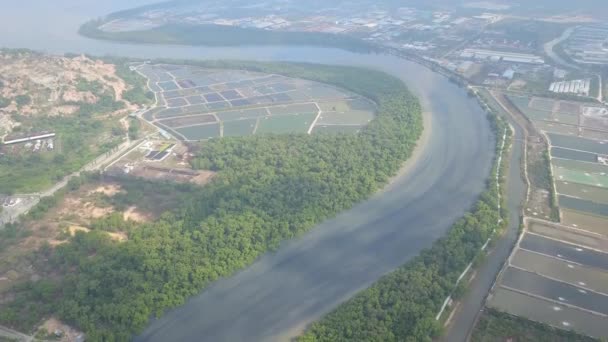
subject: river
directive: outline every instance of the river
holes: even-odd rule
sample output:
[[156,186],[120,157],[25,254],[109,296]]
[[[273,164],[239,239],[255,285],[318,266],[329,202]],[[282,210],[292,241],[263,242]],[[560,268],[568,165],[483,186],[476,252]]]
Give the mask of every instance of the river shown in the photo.
[[491,167],[494,149],[494,139],[483,111],[465,92],[442,76],[411,62],[392,56],[377,54],[360,54],[327,48],[278,46],[215,48],[180,46],[135,45],[95,41],[78,36],[75,32],[83,21],[117,9],[150,2],[143,0],[127,3],[117,1],[69,0],[48,1],[32,0],[26,5],[16,4],[4,5],[0,18],[0,45],[7,47],[23,47],[54,53],[70,52],[103,55],[107,54],[149,58],[159,57],[197,59],[239,59],[297,61],[362,66],[382,70],[402,79],[421,100],[429,119],[426,126],[429,140],[420,148],[420,157],[383,192],[330,220],[323,223],[301,238],[287,242],[275,253],[266,255],[246,269],[231,277],[218,281],[180,307],[151,322],[149,326],[136,341],[253,341],[286,340],[300,332],[304,327],[386,274],[409,260],[444,234],[451,225],[469,209],[483,189]]

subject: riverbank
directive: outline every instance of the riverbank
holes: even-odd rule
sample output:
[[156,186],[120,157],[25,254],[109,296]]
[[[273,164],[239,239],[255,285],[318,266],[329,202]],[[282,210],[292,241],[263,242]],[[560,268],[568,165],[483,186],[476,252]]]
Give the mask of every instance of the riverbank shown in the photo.
[[[429,104],[426,117],[435,116],[438,132],[427,130],[427,144],[417,144],[422,148],[408,173],[399,178],[398,186],[393,185],[382,193],[323,223],[300,238],[283,244],[276,254],[266,255],[251,266],[229,278],[220,280],[181,307],[173,310],[150,326],[138,339],[144,341],[166,340],[169,336],[187,339],[203,334],[216,341],[226,341],[247,339],[260,340],[271,340],[290,335],[312,322],[351,296],[370,285],[377,279],[417,255],[423,246],[428,246],[453,223],[454,218],[444,208],[442,217],[437,217],[436,210],[449,202],[449,208],[473,203],[455,200],[462,192],[438,195],[435,186],[465,187],[467,192],[478,195],[468,179],[471,173],[483,173],[475,180],[483,184],[489,172],[489,166],[483,166],[485,157],[490,156],[482,146],[492,149],[491,136],[488,131],[484,113],[479,111],[475,101],[468,99],[466,106],[457,106],[448,92],[442,92],[444,96]],[[429,86],[434,85],[440,93],[443,86],[454,87],[439,75],[427,78]],[[458,115],[441,114],[433,108],[444,103],[452,103],[451,107]],[[452,165],[454,161],[467,166],[468,171]],[[429,184],[425,179],[436,179],[440,179],[439,184]],[[481,138],[490,140],[483,144],[471,143]],[[466,91],[459,90],[454,96],[466,96]],[[422,214],[433,209],[433,218]],[[444,139],[452,140],[450,144],[438,143]],[[425,234],[418,234],[418,227],[424,228]],[[230,321],[230,330],[222,323]],[[272,300],[259,300],[272,295]],[[252,297],[246,293],[258,293]]]
[[[436,73],[399,57],[382,54],[355,54],[336,49],[286,46],[219,48],[180,46],[131,45],[84,39],[74,33],[81,23],[97,15],[98,11],[67,15],[63,9],[76,0],[62,0],[62,5],[36,7],[37,13],[28,13],[21,21],[18,13],[3,12],[15,34],[4,36],[0,44],[9,46],[42,49],[55,53],[73,52],[100,55],[112,54],[143,58],[226,59],[272,60],[360,66],[381,70],[398,77],[418,96],[425,94],[433,100],[428,109],[435,123],[423,156],[399,185],[321,225],[300,239],[286,244],[275,255],[266,257],[239,275],[218,285],[233,284],[228,294],[213,288],[184,309],[186,321],[191,317],[198,318],[180,330],[197,335],[196,330],[221,332],[221,317],[234,324],[225,328],[246,339],[257,336],[264,340],[262,328],[278,332],[286,330],[303,317],[318,317],[339,303],[352,290],[371,285],[375,280],[406,262],[444,235],[448,227],[468,210],[482,190],[491,164],[492,144],[483,112],[465,92]],[[246,293],[273,293],[269,300],[257,304],[247,301]],[[56,23],[43,29],[31,24],[31,17],[53,18]],[[171,330],[173,323],[168,323],[165,328]],[[216,295],[224,300],[214,301]],[[216,322],[208,321],[218,315]],[[326,274],[334,276],[317,278]]]
[[419,101],[421,102],[422,109],[421,114],[423,125],[422,123],[423,128],[420,136],[418,139],[416,146],[413,150],[411,155],[408,160],[404,163],[396,174],[390,178],[386,186],[377,192],[374,196],[380,196],[386,192],[393,189],[408,176],[424,156],[432,135],[433,125],[433,118],[434,114],[428,110],[429,106],[429,99],[425,97],[419,97]]

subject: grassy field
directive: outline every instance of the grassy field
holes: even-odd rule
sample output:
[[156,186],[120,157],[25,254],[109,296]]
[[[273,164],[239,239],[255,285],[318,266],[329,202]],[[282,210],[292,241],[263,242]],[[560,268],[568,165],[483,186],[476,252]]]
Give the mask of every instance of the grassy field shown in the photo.
[[560,123],[552,122],[554,123],[543,121],[534,121],[534,125],[540,130],[551,133],[566,135],[574,135],[574,136],[578,135],[578,128],[574,126],[570,125],[565,125]]
[[260,119],[258,128],[255,134],[266,133],[274,133],[278,134],[285,133],[307,133],[307,132],[315,118],[317,114],[315,113],[307,113],[309,114],[304,114],[284,116],[275,116],[263,118]]
[[608,175],[603,175],[595,173],[591,173],[558,167],[554,169],[555,179],[561,181],[570,182],[599,187],[608,188]]
[[271,115],[288,115],[296,113],[318,113],[318,107],[312,103],[306,104],[298,104],[286,105],[276,106],[269,108]]
[[263,108],[255,108],[253,109],[235,110],[231,111],[219,112],[216,114],[220,120],[225,121],[235,120],[247,118],[255,118],[265,116],[269,113]]
[[244,119],[246,120],[231,121],[223,123],[223,136],[244,136],[253,134],[254,129],[256,125],[257,119]]
[[491,309],[487,309],[482,315],[471,337],[471,342],[495,342],[502,341],[525,342],[591,342],[596,340],[574,333],[556,329],[547,325],[534,322]]
[[324,112],[345,112],[350,110],[351,108],[346,100],[338,100],[334,101],[322,102],[318,104],[320,109]]
[[[340,88],[323,83],[256,72],[233,71],[228,69],[211,71],[202,67],[164,64],[141,66],[140,71],[149,77],[152,82],[159,82],[157,96],[170,107],[151,115],[146,115],[145,119],[178,136],[183,136],[187,140],[204,139],[217,136],[217,130],[212,126],[201,127],[203,124],[215,121],[181,117],[189,115],[212,114],[216,116],[223,130],[221,135],[232,136],[250,135],[254,133],[253,127],[258,127],[260,133],[274,133],[307,132],[314,119],[309,121],[311,115],[317,115],[321,109],[326,115],[323,124],[334,125],[348,125],[364,126],[375,118],[376,104],[360,96]],[[327,132],[357,132],[358,128],[320,129]],[[260,118],[253,126],[250,121],[235,123],[229,122]],[[187,89],[173,89],[174,86],[191,87]],[[278,116],[295,116],[292,118],[274,118]]]
[[541,98],[534,97],[529,103],[528,106],[531,108],[539,110],[544,111],[552,112],[555,106],[555,101],[551,99]]
[[192,126],[176,129],[177,132],[185,137],[189,140],[203,140],[211,138],[220,137],[220,123],[217,124],[210,124],[206,125]]
[[355,111],[351,110],[346,112],[323,112],[318,122],[316,122],[320,125],[327,124],[343,124],[348,125],[352,124],[359,125],[364,125],[368,124],[372,119],[373,121],[374,116],[371,112],[363,111]]
[[529,97],[525,96],[506,95],[507,98],[525,115],[532,120],[551,120],[551,111],[546,111],[535,109],[529,107],[530,99]]
[[352,126],[334,125],[324,126],[316,125],[313,130],[313,133],[323,133],[327,134],[334,133],[356,133],[360,131],[365,127],[363,126]]
[[569,196],[588,199],[598,203],[608,204],[608,188],[604,188],[592,186],[584,185],[582,184],[556,181],[557,193],[567,195]]
[[608,141],[608,133],[607,133],[603,131],[599,131],[592,129],[583,128],[582,136],[588,139],[592,139]]
[[603,173],[608,174],[608,165],[602,165],[604,164],[586,162],[574,160],[564,159],[556,159],[552,160],[554,167],[558,168],[561,167],[572,170],[576,170],[584,172],[593,173]]
[[574,125],[578,125],[579,121],[579,117],[574,115],[561,113],[554,113],[553,116],[552,121],[562,123]]

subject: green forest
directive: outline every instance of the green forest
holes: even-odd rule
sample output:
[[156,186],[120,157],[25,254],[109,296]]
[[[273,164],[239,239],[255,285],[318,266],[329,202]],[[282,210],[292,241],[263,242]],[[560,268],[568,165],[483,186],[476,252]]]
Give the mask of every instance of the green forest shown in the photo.
[[486,308],[480,318],[471,337],[471,342],[488,342],[512,340],[520,342],[596,342],[596,339],[582,335],[572,331],[568,331],[552,327],[548,325],[531,321],[520,317],[515,316],[492,309]]
[[192,163],[195,168],[210,169],[218,172],[212,182],[189,195],[180,208],[164,214],[156,222],[140,224],[136,227],[111,227],[124,224],[112,218],[99,223],[99,229],[129,231],[129,240],[122,243],[113,242],[104,232],[78,233],[66,244],[41,250],[40,257],[48,259],[48,266],[61,276],[25,284],[15,291],[14,300],[3,305],[0,315],[0,323],[28,331],[37,320],[51,313],[86,332],[88,341],[127,341],[143,329],[152,316],[161,316],[166,309],[179,305],[220,277],[227,276],[250,264],[267,251],[276,249],[282,241],[302,234],[321,222],[365,199],[385,184],[410,155],[422,130],[421,108],[417,100],[400,80],[380,72],[357,68],[285,63],[201,62],[206,67],[239,68],[309,79],[336,85],[370,98],[378,105],[377,117],[360,134],[266,135],[220,139],[201,145]]
[[[479,257],[480,248],[495,231],[503,228],[508,222],[499,220],[506,215],[503,195],[502,212],[498,209],[499,189],[494,181],[489,181],[486,190],[469,213],[454,224],[448,234],[418,256],[395,271],[383,277],[372,286],[346,302],[317,322],[312,324],[304,335],[299,338],[299,342],[326,341],[410,341],[414,342],[431,341],[441,334],[441,322],[435,319],[447,295],[456,295],[463,290],[455,285],[458,277],[471,261]],[[489,111],[488,117],[497,136],[496,150],[499,151],[502,144],[503,133],[507,132],[506,139],[510,140],[510,127],[494,113]],[[507,167],[508,158],[502,158],[502,165],[494,165],[490,179],[494,180],[498,171],[501,179],[500,183],[504,184],[504,171]],[[504,144],[509,147],[509,140]],[[505,190],[503,185],[499,191]]]
[[372,44],[358,38],[330,33],[273,31],[253,28],[243,28],[230,26],[212,25],[168,24],[160,27],[139,31],[109,32],[103,31],[97,28],[105,22],[101,20],[96,20],[83,24],[78,33],[89,38],[149,44],[173,44],[219,46],[258,45],[308,45],[338,48],[353,51],[371,51],[376,49]]

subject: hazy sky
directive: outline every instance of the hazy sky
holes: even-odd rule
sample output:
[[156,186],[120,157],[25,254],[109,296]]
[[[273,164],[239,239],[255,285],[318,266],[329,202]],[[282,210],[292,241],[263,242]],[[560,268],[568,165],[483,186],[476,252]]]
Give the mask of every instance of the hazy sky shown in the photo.
[[44,50],[49,40],[78,40],[77,32],[80,25],[90,19],[101,16],[117,10],[126,9],[151,3],[159,2],[156,0],[30,0],[18,1],[2,1],[0,8],[0,46],[11,47],[28,47],[33,48],[40,45]]

